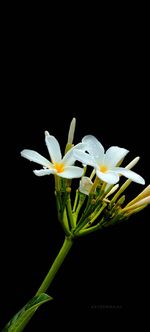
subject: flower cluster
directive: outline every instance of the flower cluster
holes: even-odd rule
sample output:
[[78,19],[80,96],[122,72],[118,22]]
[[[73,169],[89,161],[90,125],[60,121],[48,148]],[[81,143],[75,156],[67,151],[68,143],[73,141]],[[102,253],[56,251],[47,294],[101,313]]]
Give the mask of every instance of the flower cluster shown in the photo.
[[[35,151],[26,149],[21,152],[21,155],[27,159],[43,166],[42,169],[33,171],[35,175],[40,176],[53,174],[55,179],[55,191],[58,215],[59,220],[62,225],[67,236],[75,237],[88,234],[107,226],[111,225],[127,218],[134,213],[138,212],[147,206],[150,202],[150,185],[143,190],[139,195],[126,204],[124,192],[133,181],[139,184],[145,185],[144,179],[139,175],[131,170],[139,160],[138,156],[125,167],[120,167],[129,150],[116,146],[112,146],[105,152],[103,147],[96,137],[89,135],[85,136],[79,144],[73,146],[73,143],[76,120],[73,119],[70,126],[67,143],[64,156],[62,156],[59,143],[55,137],[51,135],[46,131],[45,134],[45,141],[50,157],[50,161]],[[72,179],[80,178],[78,188],[74,194],[72,189]],[[119,187],[120,176],[123,176],[128,179]],[[92,167],[90,177],[86,176],[88,167]],[[75,165],[76,160],[81,163],[81,167]]]

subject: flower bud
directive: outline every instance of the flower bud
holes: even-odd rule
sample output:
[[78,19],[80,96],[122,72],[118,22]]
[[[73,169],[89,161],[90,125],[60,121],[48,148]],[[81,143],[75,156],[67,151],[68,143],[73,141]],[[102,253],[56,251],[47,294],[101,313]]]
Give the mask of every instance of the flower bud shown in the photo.
[[74,135],[76,123],[76,118],[73,118],[70,124],[70,126],[68,134],[68,144],[71,144],[69,145],[73,144]]
[[89,195],[89,193],[92,187],[93,183],[89,177],[83,176],[80,182],[79,190],[80,192],[86,194],[84,195]]
[[140,158],[138,155],[137,157],[132,160],[125,168],[130,170],[132,168],[136,165]]

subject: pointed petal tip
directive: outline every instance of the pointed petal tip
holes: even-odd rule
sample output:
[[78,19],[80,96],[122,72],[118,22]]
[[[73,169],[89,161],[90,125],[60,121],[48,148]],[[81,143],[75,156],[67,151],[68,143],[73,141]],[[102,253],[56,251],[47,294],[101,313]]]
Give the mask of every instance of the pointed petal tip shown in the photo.
[[120,167],[115,167],[114,171],[117,172],[117,173],[122,175],[136,183],[144,185],[145,183],[145,181],[143,177],[129,169]]
[[145,181],[142,177],[141,180],[140,184],[145,185]]
[[50,169],[41,169],[39,170],[33,170],[33,173],[37,176],[43,176],[53,174],[55,173],[54,170]]
[[26,155],[29,154],[27,153],[31,151],[27,149],[23,149],[20,153],[21,156],[26,158]]
[[50,136],[49,132],[47,131],[45,131],[45,137]]
[[145,179],[141,176],[138,174],[134,172],[134,173],[137,178],[133,179],[133,181],[139,184],[144,185],[145,185]]

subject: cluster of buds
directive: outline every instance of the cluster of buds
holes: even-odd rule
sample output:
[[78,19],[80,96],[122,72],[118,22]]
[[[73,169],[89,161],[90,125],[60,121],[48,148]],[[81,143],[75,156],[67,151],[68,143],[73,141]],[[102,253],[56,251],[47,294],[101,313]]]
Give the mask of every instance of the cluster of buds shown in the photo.
[[[68,181],[61,180],[61,185],[55,191],[59,219],[65,231],[67,236],[77,237],[86,235],[124,220],[129,218],[133,214],[138,213],[150,204],[150,184],[138,195],[127,204],[125,203],[126,199],[124,192],[132,182],[130,179],[125,181],[119,189],[119,184],[111,185],[107,185],[106,183],[102,182],[95,177],[94,183],[90,177],[83,176],[80,181],[80,185],[76,192],[73,205],[71,201],[71,187]],[[138,157],[133,160],[132,164],[135,164],[139,159]]]
[[[55,137],[50,135],[46,130],[45,135],[45,140],[50,155],[51,161],[50,161],[35,151],[31,150],[23,150],[21,153],[22,156],[43,166],[42,170],[34,170],[34,173],[38,176],[48,175],[53,174],[55,179],[55,190],[58,218],[65,232],[66,236],[73,238],[92,233],[103,228],[117,223],[144,209],[150,202],[150,185],[145,188],[139,195],[126,204],[124,192],[133,181],[140,184],[145,184],[144,179],[139,175],[131,170],[139,160],[138,156],[125,167],[120,167],[126,155],[129,151],[123,148],[114,146],[109,148],[105,153],[103,146],[94,136],[90,135],[85,136],[80,143],[74,146],[73,143],[76,121],[73,117],[69,130],[68,139],[65,151],[65,155],[62,157],[59,144]],[[73,188],[73,178],[80,178],[78,187],[74,192]],[[121,176],[125,176],[127,179],[119,188],[119,181]],[[90,177],[86,176],[89,165],[93,168]],[[82,167],[75,166],[76,161],[82,162]]]

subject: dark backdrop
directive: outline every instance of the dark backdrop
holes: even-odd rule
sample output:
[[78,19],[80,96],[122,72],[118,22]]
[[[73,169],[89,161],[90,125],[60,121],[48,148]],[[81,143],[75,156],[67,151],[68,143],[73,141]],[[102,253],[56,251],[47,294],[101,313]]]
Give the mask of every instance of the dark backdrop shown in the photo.
[[[34,149],[43,155],[48,156],[44,140],[44,131],[47,130],[57,138],[64,150],[70,122],[73,116],[77,118],[77,126],[75,136],[75,143],[79,142],[85,134],[94,134],[102,143],[106,149],[113,144],[129,149],[130,153],[125,160],[129,161],[138,155],[142,157],[135,169],[149,184],[149,122],[148,118],[149,98],[147,79],[149,71],[148,66],[148,53],[146,35],[140,32],[140,25],[126,29],[127,25],[123,25],[120,29],[115,23],[107,28],[97,26],[92,30],[82,27],[77,32],[75,26],[71,31],[68,25],[50,26],[39,21],[33,24],[32,18],[25,19],[22,15],[19,20],[14,20],[7,30],[4,84],[6,88],[2,110],[3,116],[1,123],[1,168],[1,247],[1,308],[2,326],[33,296],[43,279],[63,242],[64,234],[57,220],[53,190],[53,178],[48,176],[39,178],[34,175],[32,171],[37,166],[20,157],[20,151],[25,148]],[[76,242],[51,286],[49,292],[54,297],[54,301],[42,307],[25,330],[30,331],[36,330],[47,331],[47,326],[54,323],[57,325],[62,318],[66,321],[67,314],[74,321],[80,316],[88,318],[94,315],[99,320],[106,314],[116,314],[139,312],[146,313],[147,309],[149,270],[148,272],[149,230],[149,207],[129,221],[84,238]],[[142,186],[133,184],[133,190],[129,190],[132,197],[142,190]]]

